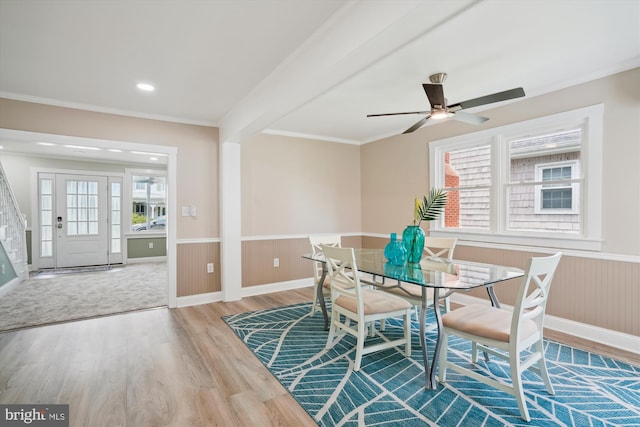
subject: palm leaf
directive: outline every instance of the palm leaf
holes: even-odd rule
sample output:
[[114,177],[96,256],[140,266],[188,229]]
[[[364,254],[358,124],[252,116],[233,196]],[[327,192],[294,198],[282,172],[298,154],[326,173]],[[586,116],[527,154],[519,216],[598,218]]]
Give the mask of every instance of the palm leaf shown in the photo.
[[432,221],[437,219],[441,215],[445,208],[447,200],[447,192],[441,189],[431,189],[428,196],[423,196],[423,202],[419,209],[419,215],[421,220],[428,221]]

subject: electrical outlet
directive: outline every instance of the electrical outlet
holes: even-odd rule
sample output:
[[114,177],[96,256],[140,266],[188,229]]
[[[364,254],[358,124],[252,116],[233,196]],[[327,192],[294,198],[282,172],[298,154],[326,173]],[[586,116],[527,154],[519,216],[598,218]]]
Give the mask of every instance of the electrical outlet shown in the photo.
[[207,272],[209,273],[213,273],[214,271],[214,264],[212,263],[208,263],[207,266]]
[[148,247],[149,245],[149,249],[153,249],[153,242],[149,242]]
[[273,266],[275,267],[279,267],[279,258],[274,258],[273,261]]

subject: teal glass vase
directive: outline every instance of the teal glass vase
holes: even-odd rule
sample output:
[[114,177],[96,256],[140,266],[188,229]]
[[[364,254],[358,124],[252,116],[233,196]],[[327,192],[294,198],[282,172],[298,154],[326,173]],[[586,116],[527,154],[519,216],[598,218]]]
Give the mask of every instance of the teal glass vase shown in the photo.
[[407,253],[407,262],[412,263],[419,263],[422,257],[424,245],[425,236],[424,232],[420,226],[410,225],[403,231],[402,242]]
[[407,253],[405,248],[401,242],[397,240],[396,233],[391,233],[390,238],[390,242],[386,245],[384,250],[384,254],[387,260],[392,264],[396,266],[404,265],[406,261],[407,257]]

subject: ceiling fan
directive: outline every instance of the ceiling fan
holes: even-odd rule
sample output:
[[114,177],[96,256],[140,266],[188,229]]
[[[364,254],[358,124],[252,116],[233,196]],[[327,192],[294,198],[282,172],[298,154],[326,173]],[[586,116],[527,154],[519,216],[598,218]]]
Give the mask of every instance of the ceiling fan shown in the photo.
[[488,118],[479,116],[461,111],[461,110],[512,99],[525,96],[523,88],[516,88],[449,105],[446,105],[447,99],[445,98],[442,84],[447,77],[447,73],[436,73],[429,77],[430,83],[422,85],[425,92],[431,105],[431,111],[420,111],[393,113],[371,114],[366,117],[374,117],[400,115],[415,114],[425,114],[427,115],[404,132],[404,134],[413,132],[421,127],[430,119],[435,120],[450,117],[456,120],[471,124],[481,124],[488,120]]

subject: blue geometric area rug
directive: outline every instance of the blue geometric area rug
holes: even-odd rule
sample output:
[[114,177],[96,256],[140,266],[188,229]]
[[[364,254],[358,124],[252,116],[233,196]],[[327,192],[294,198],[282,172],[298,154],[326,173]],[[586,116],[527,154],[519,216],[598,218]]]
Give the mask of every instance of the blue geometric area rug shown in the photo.
[[[310,314],[311,305],[306,303],[227,316],[222,318],[320,426],[515,426],[640,426],[640,368],[619,361],[550,341],[545,341],[547,365],[556,394],[548,395],[541,378],[527,371],[523,379],[526,400],[532,420],[528,424],[520,418],[515,398],[503,392],[451,371],[445,385],[438,383],[437,390],[425,390],[422,357],[418,336],[418,323],[413,323],[412,358],[405,358],[401,349],[391,349],[364,355],[360,372],[352,372],[356,338],[346,335],[331,350],[324,350],[327,337],[321,313]],[[488,363],[481,359],[475,367],[470,362],[470,345],[465,341],[450,337],[450,355],[478,370],[489,371],[495,376],[509,378],[509,366],[504,362],[492,357]],[[402,320],[387,320],[386,330],[367,340],[365,345],[377,340],[392,339],[402,335]],[[428,349],[432,351],[435,344],[435,330],[427,335]]]

